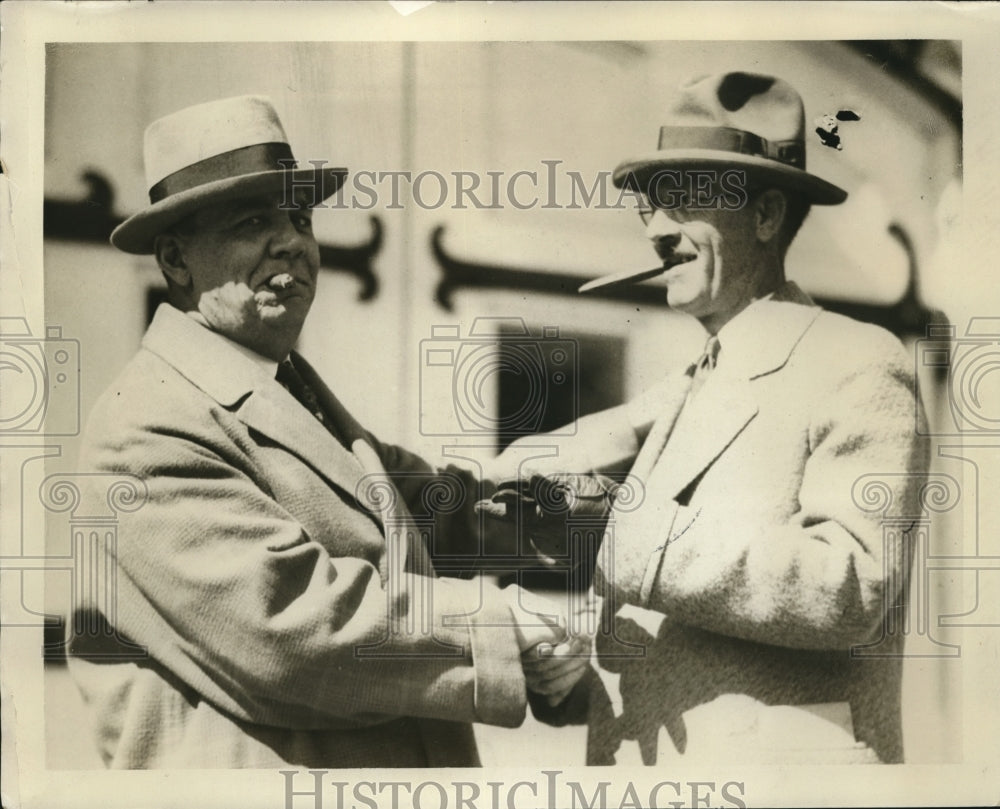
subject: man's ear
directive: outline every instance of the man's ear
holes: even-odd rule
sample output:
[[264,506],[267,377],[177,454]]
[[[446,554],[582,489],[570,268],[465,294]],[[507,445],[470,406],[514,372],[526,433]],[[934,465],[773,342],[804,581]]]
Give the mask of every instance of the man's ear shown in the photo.
[[185,263],[183,253],[181,241],[178,235],[171,233],[157,235],[154,242],[154,253],[158,264],[161,270],[167,278],[179,287],[186,290],[191,284],[191,275]]
[[756,217],[755,222],[757,239],[763,243],[770,243],[779,232],[787,212],[787,199],[781,191],[776,189],[768,189],[759,195],[755,202]]

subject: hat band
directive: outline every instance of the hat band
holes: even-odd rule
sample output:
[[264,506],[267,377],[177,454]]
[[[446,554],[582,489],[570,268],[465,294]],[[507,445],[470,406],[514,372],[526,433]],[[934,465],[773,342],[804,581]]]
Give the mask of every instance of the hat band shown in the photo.
[[149,193],[150,203],[154,204],[172,195],[212,182],[260,172],[295,169],[296,165],[289,144],[282,142],[271,142],[251,145],[215,155],[185,167],[165,177],[150,188]]
[[724,151],[767,158],[805,170],[805,154],[804,143],[800,140],[791,140],[771,142],[753,133],[743,130],[727,127],[695,126],[661,126],[658,149],[663,150],[694,148]]

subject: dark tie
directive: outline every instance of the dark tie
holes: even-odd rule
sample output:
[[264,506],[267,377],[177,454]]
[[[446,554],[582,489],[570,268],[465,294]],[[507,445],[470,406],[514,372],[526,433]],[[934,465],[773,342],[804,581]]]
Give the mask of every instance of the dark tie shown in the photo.
[[688,369],[692,376],[692,382],[688,398],[693,398],[700,389],[712,371],[716,367],[718,355],[721,347],[717,336],[711,335],[706,343],[704,351],[700,358]]
[[321,406],[315,392],[301,376],[290,359],[286,358],[279,364],[276,379],[287,390],[339,441],[343,443],[342,438]]

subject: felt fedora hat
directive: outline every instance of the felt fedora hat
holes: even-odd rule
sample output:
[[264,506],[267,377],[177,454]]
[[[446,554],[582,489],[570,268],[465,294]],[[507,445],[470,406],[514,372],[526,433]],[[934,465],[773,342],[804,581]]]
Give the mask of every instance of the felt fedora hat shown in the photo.
[[144,139],[144,165],[150,205],[120,224],[111,234],[111,244],[127,253],[152,254],[154,238],[200,208],[217,203],[287,189],[314,189],[311,204],[317,204],[335,193],[342,184],[347,173],[346,168],[298,168],[279,118],[271,102],[263,96],[238,96],[191,106],[156,120],[146,129]]
[[802,98],[791,85],[777,77],[745,72],[730,72],[696,78],[681,86],[666,114],[656,151],[622,162],[612,174],[616,187],[629,187],[646,193],[653,187],[658,171],[692,168],[744,169],[749,183],[766,182],[803,193],[814,204],[837,205],[847,199],[846,191],[806,171],[805,116]]

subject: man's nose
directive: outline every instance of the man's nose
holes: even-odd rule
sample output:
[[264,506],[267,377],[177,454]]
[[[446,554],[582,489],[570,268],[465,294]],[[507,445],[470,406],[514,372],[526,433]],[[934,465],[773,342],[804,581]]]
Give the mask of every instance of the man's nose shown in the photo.
[[271,254],[276,257],[293,258],[302,254],[305,249],[305,243],[306,235],[296,226],[295,218],[299,213],[294,210],[289,211],[283,211],[276,217],[270,244]]
[[673,249],[680,241],[682,233],[679,223],[666,211],[662,209],[656,209],[646,227],[646,234],[656,247],[666,249]]

